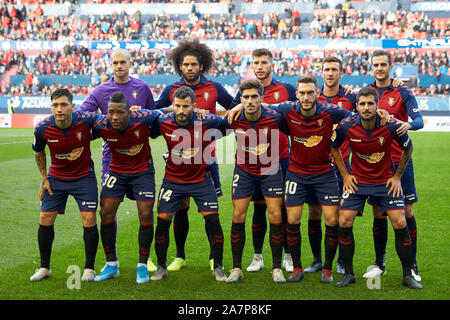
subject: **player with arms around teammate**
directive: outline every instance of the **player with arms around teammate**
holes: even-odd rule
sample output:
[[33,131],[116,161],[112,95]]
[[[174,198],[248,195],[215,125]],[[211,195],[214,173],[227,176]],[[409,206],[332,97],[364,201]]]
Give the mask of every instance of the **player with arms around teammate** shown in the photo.
[[233,268],[226,282],[236,282],[243,278],[241,266],[243,249],[245,245],[245,221],[248,207],[256,189],[261,189],[269,212],[270,234],[270,245],[272,252],[272,278],[274,282],[286,282],[281,267],[281,262],[284,233],[281,215],[281,210],[283,203],[283,177],[279,162],[279,126],[282,121],[281,115],[274,111],[261,106],[262,95],[264,88],[258,80],[247,80],[240,85],[239,90],[243,108],[243,112],[238,120],[233,122],[230,127],[234,131],[237,143],[236,164],[234,172],[232,189],[233,215],[231,230],[231,244],[233,259]]
[[[196,107],[212,114],[220,114],[216,109],[216,103],[228,110],[233,98],[221,84],[208,78],[205,76],[214,64],[214,52],[206,45],[202,43],[197,39],[181,41],[176,48],[172,49],[169,54],[170,59],[176,72],[180,77],[177,81],[167,86],[162,92],[160,97],[156,102],[156,108],[165,108],[170,106],[174,101],[174,92],[181,87],[189,87],[194,91]],[[185,245],[189,229],[189,221],[188,217],[189,205],[189,198],[183,200],[179,208],[175,214],[173,224],[174,236],[177,250],[176,257],[168,267],[168,271],[178,271],[186,265]],[[222,192],[219,174],[219,168],[217,162],[211,161],[208,168],[211,172],[217,195],[222,197]],[[210,248],[210,265],[212,270],[212,245]],[[212,155],[215,160],[215,151],[213,150]]]
[[[96,220],[96,213],[98,201],[97,183],[90,150],[91,128],[97,116],[89,113],[74,112],[73,95],[66,89],[58,89],[51,94],[51,105],[52,115],[38,123],[35,129],[34,136],[35,140],[32,147],[35,152],[35,158],[42,180],[39,196],[41,203],[41,207],[38,234],[38,240],[41,263],[40,267],[30,279],[32,281],[39,281],[51,276],[50,267],[50,261],[52,245],[54,238],[54,224],[57,214],[64,214],[68,196],[72,195],[77,202],[81,215],[84,232],[83,237],[85,245],[85,252],[86,260],[81,281],[92,281],[95,276],[94,266],[99,238]],[[50,150],[51,163],[47,174],[47,164],[45,148],[46,144]]]
[[[277,80],[273,77],[273,72],[275,65],[272,54],[267,48],[255,49],[252,53],[252,67],[255,77],[263,86],[262,102],[269,104],[276,104],[287,101],[295,101],[297,100],[295,87],[288,83]],[[254,211],[252,219],[252,236],[254,251],[254,255],[251,264],[247,267],[247,271],[260,271],[264,266],[262,251],[267,228],[266,209],[267,209],[264,197],[260,190],[256,189],[255,195],[251,198],[254,203]],[[284,178],[289,164],[289,141],[287,135],[280,131],[279,134],[279,160],[282,172]],[[284,243],[284,249],[285,253],[282,265],[287,271],[292,272],[293,268],[292,263],[292,259],[288,251],[287,243],[285,238]],[[241,93],[238,91],[231,105],[235,106],[241,103]],[[284,230],[287,222],[287,215],[285,206],[283,204],[282,209],[283,226]],[[319,207],[319,215],[320,213],[320,205]]]
[[[402,85],[395,87],[394,80],[389,77],[392,70],[392,57],[387,51],[381,50],[376,50],[372,56],[372,71],[376,80],[370,87],[374,89],[378,92],[379,100],[379,108],[388,111],[391,116],[399,120],[400,126],[397,130],[398,135],[405,134],[409,130],[418,130],[424,127],[423,120],[419,110],[416,98],[410,88]],[[414,177],[413,161],[410,159],[402,177],[402,187],[405,199],[405,215],[412,241],[413,263],[413,275],[417,281],[421,280],[418,270],[416,259],[417,243],[417,227],[413,208],[413,204],[418,201]],[[386,217],[377,205],[373,205],[374,218],[373,227],[373,233],[376,257],[374,265],[369,267],[370,271],[363,276],[367,277],[374,277],[381,274],[385,271],[385,255],[387,240],[387,222]],[[392,160],[396,168],[399,164],[402,152],[402,148],[395,141],[392,150]],[[408,122],[409,118],[413,119]]]
[[[328,56],[323,59],[322,68],[323,86],[319,88],[319,93],[317,101],[330,103],[341,107],[352,112],[356,106],[356,94],[349,92],[340,84],[340,80],[343,74],[343,67],[342,62],[338,57],[332,56]],[[310,244],[314,259],[310,266],[305,269],[305,273],[313,273],[322,270],[322,256],[321,252],[322,244],[321,245],[322,237],[321,218],[322,214],[320,206],[315,197],[313,205],[309,205],[308,226],[308,235]],[[344,142],[340,149],[347,167],[350,168],[349,160],[350,152],[347,142]],[[336,265],[336,272],[343,275],[344,271],[342,263],[341,255],[339,254]],[[339,188],[342,194],[342,178],[338,170],[336,170]]]
[[161,113],[157,110],[146,110],[130,111],[128,99],[120,91],[111,96],[108,107],[108,116],[96,121],[93,128],[94,137],[101,136],[110,147],[112,158],[109,169],[104,178],[100,197],[101,237],[106,258],[106,266],[100,274],[93,281],[102,281],[120,276],[116,245],[117,227],[116,216],[117,210],[125,195],[131,199],[136,200],[140,225],[138,234],[139,254],[136,283],[144,283],[149,281],[147,262],[153,237],[153,209],[155,194],[154,167],[149,144],[150,130],[153,124]]
[[[353,259],[355,243],[352,229],[355,217],[363,212],[366,199],[370,197],[371,203],[375,204],[388,214],[395,232],[395,247],[402,264],[403,272],[403,284],[412,289],[422,289],[421,285],[416,282],[411,273],[412,261],[412,243],[405,217],[403,193],[401,183],[401,178],[410,159],[413,150],[412,143],[407,134],[400,135],[396,132],[402,124],[393,119],[384,126],[380,126],[380,120],[376,115],[378,99],[378,94],[373,88],[362,88],[357,95],[357,106],[358,114],[341,122],[335,131],[330,143],[331,153],[343,177],[343,193],[339,208],[339,242],[342,247],[342,252],[345,269],[345,275],[336,283],[336,287],[343,287],[355,282],[355,277],[353,273]],[[345,139],[349,139],[353,157],[350,174],[347,169],[341,155],[339,148]],[[393,141],[397,142],[403,150],[399,164],[393,174],[391,167],[391,153]]]
[[160,190],[158,201],[158,220],[155,235],[155,249],[158,261],[157,271],[152,275],[151,280],[161,280],[167,276],[166,260],[169,243],[169,230],[173,216],[179,207],[182,200],[192,196],[204,218],[213,256],[213,276],[218,282],[227,280],[222,266],[223,252],[223,233],[219,218],[217,194],[216,194],[210,172],[207,167],[211,157],[212,148],[211,141],[216,137],[211,134],[211,129],[221,130],[224,125],[223,118],[207,113],[204,120],[200,121],[194,111],[195,105],[195,92],[188,87],[181,87],[175,90],[173,104],[174,112],[161,116],[154,126],[154,136],[161,134],[166,141],[169,154],[164,178]]

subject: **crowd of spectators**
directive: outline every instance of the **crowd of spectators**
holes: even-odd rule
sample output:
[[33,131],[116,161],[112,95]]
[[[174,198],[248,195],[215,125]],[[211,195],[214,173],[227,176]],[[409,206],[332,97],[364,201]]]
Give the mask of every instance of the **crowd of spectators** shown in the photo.
[[[9,89],[18,92],[47,93],[49,88],[36,86],[31,84],[31,78],[41,75],[90,75],[92,80],[90,87],[73,87],[73,91],[82,94],[88,92],[102,81],[101,77],[106,78],[112,73],[110,66],[110,57],[108,52],[95,50],[90,51],[83,47],[80,48],[67,44],[62,51],[48,51],[40,52],[33,58],[16,51],[0,52],[0,58],[5,65],[15,64],[17,67],[16,74],[28,76],[23,87]],[[272,50],[276,66],[275,71],[277,77],[288,76],[299,76],[309,74],[320,76],[321,72],[321,62],[325,55],[334,55],[340,57],[344,66],[344,75],[371,75],[370,57],[372,50],[308,50],[294,51],[286,49]],[[443,75],[450,76],[449,61],[449,52],[444,50],[405,49],[401,50],[391,50],[394,64],[414,65],[418,66],[418,75],[434,75],[439,78]],[[130,73],[136,75],[153,75],[160,74],[173,75],[173,67],[167,58],[168,50],[153,50],[131,50],[131,62]],[[242,71],[249,67],[249,59],[242,59],[246,53],[240,50],[216,50],[216,63],[210,72],[209,76],[234,75],[242,75]],[[429,90],[438,94],[441,92],[440,87],[434,91],[429,88],[421,88],[419,83],[415,89],[417,94],[427,94]],[[3,92],[3,94],[14,94],[14,92]],[[160,88],[154,88],[158,92]]]
[[9,9],[4,3],[0,9],[0,39],[23,40],[105,40],[109,41],[145,39],[150,40],[176,40],[184,38],[217,39],[300,39],[301,35],[300,28],[310,28],[310,38],[403,38],[444,37],[450,35],[450,19],[431,19],[425,13],[397,11],[364,14],[360,11],[352,9],[316,9],[311,24],[302,23],[301,14],[298,8],[291,9],[287,8],[282,14],[274,13],[265,13],[259,18],[247,17],[242,13],[236,13],[233,9],[217,18],[209,14],[200,14],[194,10],[183,17],[164,13],[144,18],[139,10],[130,15],[124,11],[110,15],[91,15],[84,21],[78,15],[58,16],[45,16],[42,7],[38,5],[32,10],[27,11],[26,7],[13,6]]

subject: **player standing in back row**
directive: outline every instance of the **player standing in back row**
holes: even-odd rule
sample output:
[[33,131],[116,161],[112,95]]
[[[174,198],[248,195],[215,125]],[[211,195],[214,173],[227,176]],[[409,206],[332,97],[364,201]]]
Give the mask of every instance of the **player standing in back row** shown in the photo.
[[[227,110],[229,108],[233,98],[221,84],[208,78],[205,76],[214,65],[214,53],[207,45],[200,43],[198,39],[192,41],[188,40],[180,42],[177,47],[170,51],[169,57],[177,74],[181,75],[180,79],[166,87],[161,94],[160,98],[156,102],[156,108],[162,108],[169,107],[173,102],[173,97],[174,93],[178,88],[186,86],[192,89],[195,93],[196,108],[205,110],[207,113],[217,114],[216,105],[218,103]],[[175,215],[173,223],[174,236],[177,250],[176,257],[168,267],[168,271],[178,271],[186,265],[185,245],[189,229],[189,222],[188,215],[190,198],[183,200]],[[211,173],[217,195],[222,197],[222,192],[217,161],[212,161],[207,168]],[[212,247],[210,247],[210,265],[212,270]],[[213,150],[212,157],[215,160],[215,150]]]
[[[388,111],[390,115],[399,120],[401,125],[397,130],[398,135],[405,134],[409,130],[418,130],[423,128],[424,123],[418,107],[417,101],[411,89],[405,86],[394,87],[390,74],[392,70],[392,57],[387,51],[377,50],[372,54],[372,71],[376,80],[370,87],[374,89],[378,92],[379,100],[379,108]],[[418,199],[415,185],[413,163],[411,158],[402,177],[402,187],[405,198],[405,212],[406,220],[412,241],[413,267],[413,275],[417,282],[421,280],[418,270],[416,258],[417,242],[417,227],[413,209],[413,205]],[[381,274],[385,271],[385,255],[387,239],[387,221],[379,207],[375,205],[373,208],[374,217],[373,228],[373,233],[376,258],[374,265],[369,267],[370,271],[363,276],[367,277],[374,277]],[[401,147],[394,141],[392,152],[392,161],[396,168],[399,163],[402,151]],[[410,117],[412,121],[408,122]]]

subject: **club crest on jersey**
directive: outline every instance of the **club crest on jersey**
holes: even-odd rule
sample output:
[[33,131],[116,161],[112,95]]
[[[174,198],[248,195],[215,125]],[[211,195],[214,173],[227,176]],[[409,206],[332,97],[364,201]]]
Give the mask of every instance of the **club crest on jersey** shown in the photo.
[[64,154],[56,154],[55,156],[57,159],[74,161],[74,160],[78,159],[83,152],[84,148],[83,145],[82,147],[74,149],[70,153]]
[[137,98],[137,91],[135,90],[133,90],[131,94],[134,100],[135,99]]
[[394,105],[395,101],[396,100],[392,97],[389,97],[388,102],[389,105],[392,106]]
[[121,154],[129,155],[130,156],[134,156],[138,154],[142,149],[144,145],[145,144],[138,144],[140,145],[136,145],[128,149],[116,149],[116,153],[117,152]]
[[204,96],[205,101],[208,101],[209,97],[209,92],[204,92],[203,96]]
[[381,146],[383,146],[384,142],[384,137],[379,137],[378,139]]
[[314,136],[316,135],[306,138],[294,137],[294,141],[298,142],[306,146],[307,147],[313,147],[317,145],[322,141],[323,137],[321,136]]
[[273,94],[275,95],[273,95],[275,100],[278,101],[280,98],[280,94],[278,91]]
[[374,153],[368,156],[369,155],[364,155],[357,152],[357,156],[365,160],[370,163],[376,163],[380,161],[384,156],[385,153],[384,152],[380,152]]
[[136,137],[137,138],[141,137],[140,136],[140,131],[139,130],[135,130],[134,133],[134,134]]
[[79,141],[82,141],[82,132],[78,132],[76,135]]
[[338,106],[342,108],[343,106],[343,105],[342,101],[338,101],[337,104]]
[[322,127],[323,123],[323,119],[318,119],[318,121],[317,122],[319,127]]

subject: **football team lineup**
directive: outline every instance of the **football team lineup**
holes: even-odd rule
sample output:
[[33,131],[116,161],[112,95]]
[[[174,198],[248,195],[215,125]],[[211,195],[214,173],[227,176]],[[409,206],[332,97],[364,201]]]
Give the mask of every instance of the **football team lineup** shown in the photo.
[[[300,76],[295,87],[272,78],[274,65],[271,51],[264,49],[253,50],[252,65],[256,79],[242,81],[234,98],[218,83],[205,77],[213,62],[213,51],[196,40],[181,42],[169,55],[180,79],[165,88],[158,100],[154,101],[150,89],[143,81],[129,76],[130,55],[125,49],[112,51],[110,62],[115,76],[101,84],[75,111],[72,94],[67,89],[57,89],[51,96],[52,115],[36,125],[33,149],[42,181],[40,193],[41,206],[38,236],[40,267],[29,280],[40,281],[50,277],[50,259],[55,232],[54,225],[57,215],[65,212],[68,195],[75,197],[82,218],[85,262],[82,280],[98,282],[120,277],[117,250],[117,212],[125,196],[136,202],[139,222],[138,239],[139,244],[136,280],[138,284],[166,279],[170,271],[177,271],[186,266],[185,246],[189,228],[188,214],[191,197],[204,219],[212,275],[215,280],[231,283],[244,279],[242,260],[246,236],[245,222],[250,202],[255,203],[252,218],[253,261],[245,270],[255,273],[264,267],[262,250],[267,231],[272,261],[272,282],[300,282],[307,273],[321,272],[320,283],[346,287],[356,282],[353,263],[355,248],[353,222],[364,210],[366,199],[373,208],[373,236],[375,261],[363,276],[372,280],[384,273],[389,219],[395,233],[395,251],[401,264],[403,285],[412,289],[422,289],[416,257],[417,229],[413,207],[417,199],[412,161],[413,145],[407,131],[422,129],[423,122],[413,93],[408,87],[391,79],[392,59],[388,51],[376,50],[371,57],[374,84],[353,93],[341,86],[339,81],[343,67],[339,57],[326,57],[321,65],[324,84],[321,88],[314,76]],[[236,154],[231,196],[233,214],[230,235],[233,268],[227,277],[223,268],[224,234],[219,216],[218,199],[223,194],[215,145],[217,140],[233,131],[235,138],[232,150],[225,155]],[[156,195],[155,170],[149,140],[161,136],[165,140],[168,152],[160,193]],[[314,262],[304,269],[302,264],[300,222],[305,202],[308,209],[308,231]],[[91,139],[103,139],[101,190],[99,195],[90,150]],[[105,267],[97,275],[94,265],[100,239],[106,259]],[[176,258],[167,266],[167,258],[172,220],[176,250]],[[149,256],[153,240],[157,262],[155,266]],[[336,259],[336,274],[342,274],[340,280],[334,281],[332,268]],[[47,171],[46,147],[50,152],[50,165]],[[216,111],[216,103],[221,105],[229,111]],[[325,232],[323,238],[320,221],[325,220]],[[100,218],[98,231],[96,214],[98,204]],[[322,260],[322,241],[325,251]]]

